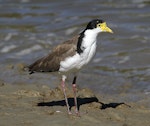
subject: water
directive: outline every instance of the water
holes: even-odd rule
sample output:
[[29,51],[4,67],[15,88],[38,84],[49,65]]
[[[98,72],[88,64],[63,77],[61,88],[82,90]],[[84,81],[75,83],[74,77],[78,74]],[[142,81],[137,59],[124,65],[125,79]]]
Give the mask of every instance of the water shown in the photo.
[[32,83],[49,84],[51,87],[57,86],[59,82],[57,76],[46,74],[35,74],[30,77],[27,74],[18,72],[18,69],[7,69],[10,64],[15,66],[20,63],[30,64],[36,59],[45,55],[52,49],[52,47],[72,37],[82,31],[86,25],[91,19],[98,18],[106,20],[107,24],[114,32],[114,34],[103,33],[99,35],[97,53],[95,58],[88,68],[83,70],[80,74],[79,81],[81,87],[88,87],[97,92],[103,94],[112,94],[110,95],[126,94],[125,100],[126,99],[134,101],[150,96],[150,22],[150,2],[143,0],[128,0],[124,1],[114,0],[85,0],[78,0],[74,1],[66,0],[62,1],[56,0],[14,0],[0,0],[0,66],[1,71],[0,79],[13,84],[16,83]]

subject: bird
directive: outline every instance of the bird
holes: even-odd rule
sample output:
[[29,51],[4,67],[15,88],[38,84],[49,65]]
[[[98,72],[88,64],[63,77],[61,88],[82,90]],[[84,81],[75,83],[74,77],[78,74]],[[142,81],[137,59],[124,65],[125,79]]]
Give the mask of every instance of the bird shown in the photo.
[[83,31],[77,35],[70,39],[64,42],[63,42],[52,49],[52,51],[47,55],[39,59],[30,65],[28,67],[29,74],[32,74],[36,72],[58,72],[61,76],[61,85],[65,100],[66,105],[67,107],[67,111],[69,115],[72,114],[68,101],[66,91],[65,81],[66,81],[68,75],[71,74],[73,75],[72,87],[74,96],[74,98],[75,112],[78,116],[80,113],[78,109],[77,96],[76,97],[77,91],[77,89],[76,82],[79,71],[89,63],[93,58],[96,52],[97,42],[97,37],[99,33],[104,32],[113,33],[113,31],[109,28],[104,20],[100,19],[94,19],[89,22]]

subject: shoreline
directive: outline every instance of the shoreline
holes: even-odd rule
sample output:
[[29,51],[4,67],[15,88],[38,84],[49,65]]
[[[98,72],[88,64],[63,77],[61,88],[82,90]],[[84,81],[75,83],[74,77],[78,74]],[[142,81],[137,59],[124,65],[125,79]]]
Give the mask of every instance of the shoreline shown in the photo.
[[[83,89],[78,89],[78,99],[79,107],[81,114],[81,118],[73,115],[68,116],[67,113],[65,103],[62,92],[60,87],[55,87],[57,88],[51,89],[47,85],[19,84],[14,85],[5,83],[1,81],[0,84],[0,102],[1,100],[0,109],[1,109],[0,114],[1,118],[0,119],[0,125],[4,126],[8,126],[8,122],[12,126],[20,126],[18,125],[27,126],[25,125],[32,126],[51,125],[56,126],[63,125],[61,126],[72,125],[88,126],[92,125],[115,126],[134,126],[132,125],[140,126],[142,125],[147,126],[149,125],[150,109],[146,107],[133,102],[128,104],[129,103],[109,102],[113,100],[107,98],[107,104],[100,100],[104,99],[99,96],[101,95],[94,94],[89,88]],[[73,97],[73,93],[72,95],[71,89],[67,89],[69,99],[69,103],[71,106],[71,111],[74,112]]]

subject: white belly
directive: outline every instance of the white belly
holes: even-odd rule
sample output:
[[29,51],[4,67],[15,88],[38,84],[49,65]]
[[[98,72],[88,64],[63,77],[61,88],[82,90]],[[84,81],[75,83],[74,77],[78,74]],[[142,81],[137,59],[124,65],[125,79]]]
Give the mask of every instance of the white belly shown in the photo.
[[61,72],[65,72],[76,69],[78,70],[85,65],[89,63],[95,54],[96,50],[96,43],[93,43],[92,45],[84,49],[83,53],[80,54],[80,56],[77,52],[74,56],[66,58],[65,60],[60,62],[60,67],[59,71]]

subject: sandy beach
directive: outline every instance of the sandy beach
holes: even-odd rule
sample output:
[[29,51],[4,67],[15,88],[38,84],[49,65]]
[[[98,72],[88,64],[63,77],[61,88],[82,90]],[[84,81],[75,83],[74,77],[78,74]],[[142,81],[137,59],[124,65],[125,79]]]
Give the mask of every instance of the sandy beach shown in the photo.
[[[58,126],[89,126],[93,125],[96,126],[100,125],[105,126],[149,126],[150,109],[142,105],[135,103],[118,103],[112,100],[110,95],[110,99],[109,97],[103,98],[99,95],[95,94],[89,89],[78,89],[78,99],[79,107],[81,114],[80,118],[74,114],[68,116],[67,113],[65,103],[62,92],[60,87],[55,87],[57,88],[51,89],[46,85],[40,85],[16,84],[12,85],[1,81],[0,84],[0,126]],[[72,94],[71,89],[67,89],[68,92],[69,102],[72,112],[74,113],[73,95]]]

